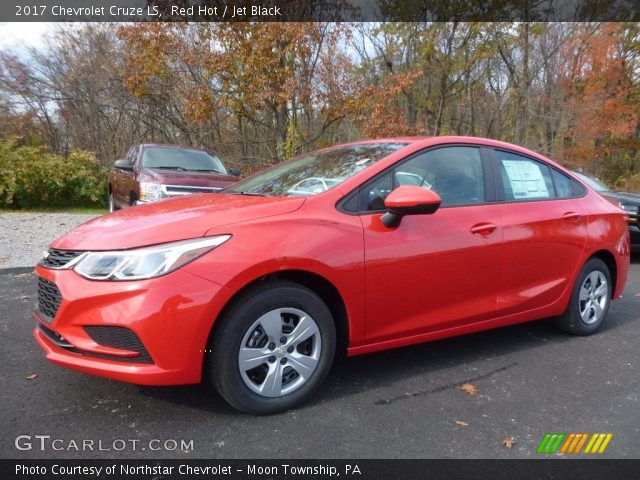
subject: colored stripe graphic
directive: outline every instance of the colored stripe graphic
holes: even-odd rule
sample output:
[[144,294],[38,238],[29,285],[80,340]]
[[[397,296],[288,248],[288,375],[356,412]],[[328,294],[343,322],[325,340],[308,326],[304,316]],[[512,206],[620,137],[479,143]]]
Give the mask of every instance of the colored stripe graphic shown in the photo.
[[562,447],[559,453],[563,453],[576,454],[580,453],[583,445],[587,439],[589,435],[588,433],[571,433]]
[[547,454],[556,452],[566,435],[565,433],[547,433],[543,438],[537,450],[538,453],[543,453]]
[[595,433],[591,435],[588,433],[569,433],[551,432],[545,434],[537,449],[537,453],[542,454],[552,454],[556,453],[567,454],[577,454],[581,453],[601,454],[605,451],[613,436],[613,433]]
[[581,450],[589,435],[590,434],[586,433],[582,435],[582,439],[581,439],[576,447],[575,451],[572,453],[580,453]]
[[551,436],[550,432],[549,434],[548,432],[543,438],[538,447],[537,452],[538,453],[544,453],[546,448],[547,443]]
[[597,433],[592,436],[586,448],[584,453],[603,453],[611,440],[613,435],[612,433]]

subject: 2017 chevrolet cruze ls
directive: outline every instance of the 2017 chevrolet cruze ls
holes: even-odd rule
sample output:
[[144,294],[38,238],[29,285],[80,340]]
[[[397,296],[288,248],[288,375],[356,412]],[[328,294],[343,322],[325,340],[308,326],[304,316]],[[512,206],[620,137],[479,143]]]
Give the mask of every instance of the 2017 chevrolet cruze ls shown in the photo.
[[395,138],[342,145],[307,154],[252,176],[219,194],[205,194],[171,199],[100,217],[55,240],[36,269],[38,286],[35,337],[51,362],[91,374],[145,385],[171,385],[210,381],[230,404],[246,413],[267,414],[291,408],[310,398],[326,377],[338,348],[356,355],[553,316],[561,328],[578,336],[594,333],[604,322],[611,300],[621,297],[629,269],[629,236],[624,213],[556,163],[524,148],[491,140],[463,137],[431,138]]

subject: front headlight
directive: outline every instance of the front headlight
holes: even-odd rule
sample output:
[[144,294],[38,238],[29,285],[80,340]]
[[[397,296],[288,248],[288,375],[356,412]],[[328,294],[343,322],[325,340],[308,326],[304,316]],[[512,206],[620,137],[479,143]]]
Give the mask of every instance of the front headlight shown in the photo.
[[146,182],[140,182],[140,200],[147,201],[154,201],[159,200],[165,198],[164,192],[161,184],[158,184]]
[[93,280],[137,280],[153,278],[169,273],[205,254],[228,240],[232,235],[221,235],[205,238],[164,244],[136,249],[120,251],[88,252],[81,255],[73,268],[78,273],[86,278]]
[[620,202],[619,207],[629,213],[634,214],[638,214],[639,209],[640,208],[636,205],[627,204]]

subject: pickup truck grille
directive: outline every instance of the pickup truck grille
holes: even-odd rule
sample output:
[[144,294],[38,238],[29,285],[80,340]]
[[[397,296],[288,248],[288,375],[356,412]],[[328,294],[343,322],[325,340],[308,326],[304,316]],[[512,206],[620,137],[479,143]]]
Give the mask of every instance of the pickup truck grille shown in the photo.
[[211,193],[219,191],[223,189],[223,187],[197,187],[193,186],[173,185],[165,185],[164,187],[167,196],[171,196],[186,195],[196,193]]

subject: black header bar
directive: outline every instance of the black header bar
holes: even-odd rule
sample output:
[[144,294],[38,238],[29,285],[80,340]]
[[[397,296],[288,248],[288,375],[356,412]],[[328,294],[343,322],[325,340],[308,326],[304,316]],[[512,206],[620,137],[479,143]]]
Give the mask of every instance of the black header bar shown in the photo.
[[549,460],[538,459],[532,460],[231,460],[218,459],[202,460],[197,459],[171,460],[120,460],[0,460],[0,477],[4,480],[49,480],[53,479],[68,480],[107,480],[198,479],[261,480],[274,479],[297,480],[323,479],[358,480],[426,479],[433,480],[474,480],[488,478],[493,480],[562,479],[600,480],[607,479],[626,480],[637,479],[640,475],[640,460],[596,460],[592,459],[568,460],[559,459]]
[[533,22],[576,21],[640,21],[640,3],[636,0],[481,0],[1,0],[0,5],[0,22],[132,22],[151,21],[174,22],[215,22],[219,21],[264,22],[334,21],[349,22],[372,22],[393,21],[416,22],[446,22],[450,21],[471,22],[497,21],[504,22],[529,21]]

